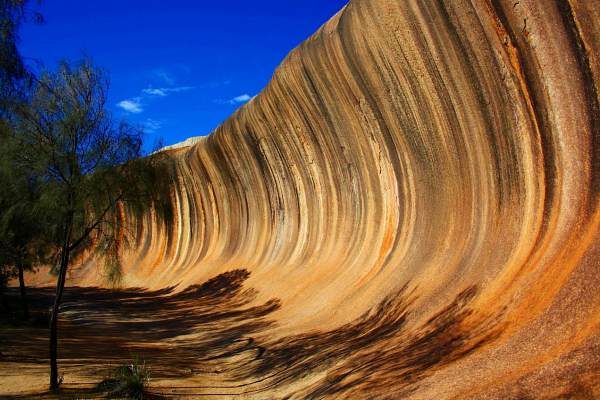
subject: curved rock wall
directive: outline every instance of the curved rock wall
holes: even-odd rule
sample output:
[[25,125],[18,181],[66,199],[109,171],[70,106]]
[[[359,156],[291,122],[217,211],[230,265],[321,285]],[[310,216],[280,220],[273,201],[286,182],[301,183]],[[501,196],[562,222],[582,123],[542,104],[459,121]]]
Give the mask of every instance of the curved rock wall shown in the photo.
[[[353,0],[308,40],[290,53],[264,91],[233,115],[208,138],[191,147],[177,150],[176,219],[168,226],[157,225],[149,218],[137,225],[139,245],[127,258],[126,284],[154,288],[176,285],[182,289],[227,271],[245,267],[251,274],[246,284],[258,291],[257,303],[278,297],[282,307],[272,315],[277,324],[270,337],[337,328],[388,302],[403,288],[411,294],[410,319],[405,330],[417,332],[469,294],[469,310],[459,324],[463,332],[477,332],[485,323],[494,333],[492,341],[475,335],[462,339],[466,351],[425,374],[417,392],[401,392],[419,398],[519,397],[519,387],[545,387],[548,395],[600,393],[590,382],[598,382],[600,335],[600,105],[600,2],[593,0],[530,1],[520,0],[443,1]],[[387,339],[375,348],[370,370],[351,391],[330,392],[308,383],[301,396],[392,396],[393,373],[383,386],[369,385],[388,369],[398,371],[407,366],[375,363],[398,346]],[[97,283],[97,274],[83,268],[78,282]],[[357,352],[374,346],[361,342]]]

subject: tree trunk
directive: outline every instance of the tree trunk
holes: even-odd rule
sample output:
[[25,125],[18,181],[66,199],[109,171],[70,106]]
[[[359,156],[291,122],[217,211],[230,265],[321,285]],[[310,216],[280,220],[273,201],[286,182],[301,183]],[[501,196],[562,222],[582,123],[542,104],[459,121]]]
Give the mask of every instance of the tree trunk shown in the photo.
[[6,286],[5,286],[4,282],[0,282],[0,295],[3,312],[8,316],[10,315],[11,308],[7,297],[5,293]]
[[59,386],[57,358],[58,330],[58,321],[59,311],[65,284],[69,258],[69,253],[68,248],[64,248],[61,258],[61,262],[55,297],[51,315],[50,328],[50,362],[51,366],[50,381],[50,387],[51,391],[58,391]]
[[65,285],[70,253],[70,246],[73,218],[73,213],[69,213],[65,225],[65,235],[61,251],[61,255],[59,275],[57,282],[54,304],[53,303],[50,325],[50,341],[49,345],[50,355],[50,390],[54,392],[58,391],[60,383],[58,373],[57,355],[58,333],[58,322],[59,310]]
[[19,265],[18,270],[19,268],[19,279],[20,289],[21,301],[23,316],[24,319],[27,320],[29,319],[29,310],[27,298],[26,293],[26,288],[24,278],[24,269],[22,265]]

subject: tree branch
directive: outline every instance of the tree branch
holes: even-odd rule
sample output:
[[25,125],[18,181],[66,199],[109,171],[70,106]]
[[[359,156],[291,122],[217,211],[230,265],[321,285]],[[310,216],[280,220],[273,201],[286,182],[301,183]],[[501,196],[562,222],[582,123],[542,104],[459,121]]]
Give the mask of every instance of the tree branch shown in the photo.
[[69,251],[72,251],[84,241],[92,231],[98,227],[104,220],[104,218],[111,208],[115,206],[122,198],[123,194],[121,193],[114,201],[114,202],[108,205],[104,210],[101,215],[92,225],[87,228],[84,232],[74,243],[69,246]]

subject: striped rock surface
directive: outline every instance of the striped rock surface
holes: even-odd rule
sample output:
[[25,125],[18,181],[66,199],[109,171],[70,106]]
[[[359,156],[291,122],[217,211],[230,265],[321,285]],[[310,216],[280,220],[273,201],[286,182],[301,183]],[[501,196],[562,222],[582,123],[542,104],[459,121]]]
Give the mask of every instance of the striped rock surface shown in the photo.
[[[274,322],[268,328],[243,336],[250,343],[260,343],[223,356],[220,361],[239,366],[228,371],[227,380],[243,383],[247,397],[338,398],[600,398],[600,4],[597,0],[517,1],[353,0],[315,34],[291,52],[277,70],[268,86],[208,137],[194,145],[173,150],[177,172],[174,194],[175,220],[164,226],[149,217],[136,223],[136,245],[126,256],[125,285],[159,289],[173,286],[181,293],[214,277],[243,278],[245,288],[252,288],[251,305],[275,304],[263,318]],[[94,263],[85,263],[74,272],[72,284],[102,285]]]

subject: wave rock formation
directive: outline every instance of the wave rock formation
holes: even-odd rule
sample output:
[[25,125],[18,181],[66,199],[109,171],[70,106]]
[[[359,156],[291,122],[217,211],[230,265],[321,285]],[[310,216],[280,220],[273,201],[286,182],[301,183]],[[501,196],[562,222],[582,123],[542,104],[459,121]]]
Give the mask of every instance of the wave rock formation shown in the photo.
[[[600,395],[600,2],[596,0],[517,1],[353,0],[285,59],[266,88],[209,136],[193,145],[170,151],[176,159],[175,219],[165,226],[150,217],[135,223],[137,246],[127,254],[125,285],[157,289],[175,286],[180,293],[217,287],[227,280],[229,296],[250,294],[239,290],[240,280],[252,293],[250,304],[257,320],[274,322],[238,341],[219,359],[231,358],[228,379],[245,384],[237,391],[250,397],[335,398],[592,398]],[[99,284],[97,271],[90,263],[79,266],[74,283],[89,285]]]

